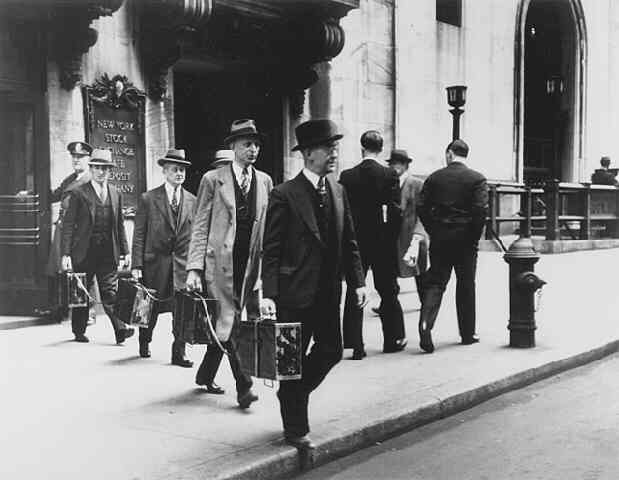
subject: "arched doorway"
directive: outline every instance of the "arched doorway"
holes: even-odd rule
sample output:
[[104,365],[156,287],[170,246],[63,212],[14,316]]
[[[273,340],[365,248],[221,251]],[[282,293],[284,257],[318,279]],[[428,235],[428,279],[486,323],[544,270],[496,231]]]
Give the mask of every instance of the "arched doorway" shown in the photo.
[[583,13],[579,0],[522,0],[519,8],[516,41],[515,144],[517,177],[528,183],[537,183],[552,179],[564,181],[580,181],[584,146],[584,106],[586,50],[586,33]]

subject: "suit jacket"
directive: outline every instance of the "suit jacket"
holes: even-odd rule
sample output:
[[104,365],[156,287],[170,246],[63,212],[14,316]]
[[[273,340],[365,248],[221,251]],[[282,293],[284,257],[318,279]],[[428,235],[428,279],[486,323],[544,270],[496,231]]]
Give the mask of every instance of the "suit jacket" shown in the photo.
[[[401,223],[400,192],[398,174],[392,169],[384,166],[373,159],[366,159],[351,169],[341,171],[340,182],[345,188],[349,201],[360,251],[364,258],[373,251],[384,251],[386,244],[392,249],[395,256],[397,237]],[[383,213],[383,205],[387,207],[387,222],[384,222]]]
[[[263,296],[276,300],[279,305],[294,308],[304,308],[312,305],[319,288],[320,266],[324,250],[326,246],[321,238],[310,194],[304,182],[308,181],[302,172],[293,179],[275,187],[270,195],[265,231],[262,276]],[[330,174],[326,178],[332,193],[337,237],[337,249],[334,256],[336,263],[335,270],[339,282],[344,274],[349,280],[351,288],[357,288],[365,285],[364,277],[350,207],[344,190]]]
[[204,173],[200,184],[187,263],[187,270],[198,270],[203,272],[209,294],[218,300],[220,305],[216,320],[216,333],[220,340],[227,341],[234,323],[235,315],[242,311],[250,295],[259,289],[263,234],[268,197],[273,185],[270,176],[263,172],[253,169],[256,176],[255,215],[251,236],[249,256],[241,290],[241,298],[238,305],[234,300],[233,269],[233,249],[236,232],[236,202],[234,186],[234,175],[231,165]]
[[431,242],[456,242],[460,244],[477,243],[479,239],[486,220],[488,204],[488,190],[485,177],[481,173],[469,168],[461,162],[453,161],[447,166],[432,173],[425,181],[420,195],[419,214],[425,228],[430,236]]
[[[97,195],[91,183],[87,182],[72,190],[67,211],[63,218],[61,251],[63,255],[71,255],[73,266],[79,265],[85,260],[88,250],[95,215]],[[119,257],[129,253],[122,213],[122,197],[113,186],[108,185],[109,197],[111,203],[113,214],[112,242],[113,246],[113,262],[117,264]]]
[[[427,235],[418,215],[417,208],[420,194],[424,181],[409,174],[405,173],[406,177],[401,188],[401,208],[403,215],[401,227],[398,239],[398,250],[399,276],[403,278],[414,276],[424,272],[427,267]],[[402,260],[409,247],[414,234],[422,235],[423,239],[420,243],[420,249],[417,266],[413,268],[409,266]]]
[[591,177],[591,184],[612,185],[617,185],[618,182],[616,176],[610,171],[603,169],[596,169]]
[[196,201],[195,196],[186,190],[181,188],[181,196],[177,221],[174,220],[164,184],[156,188],[142,194],[139,199],[136,215],[132,246],[132,267],[142,269],[143,273],[143,282],[147,287],[156,289],[160,297],[166,298],[172,295],[174,289],[179,290],[185,288],[186,276],[186,263],[191,235],[192,222]]

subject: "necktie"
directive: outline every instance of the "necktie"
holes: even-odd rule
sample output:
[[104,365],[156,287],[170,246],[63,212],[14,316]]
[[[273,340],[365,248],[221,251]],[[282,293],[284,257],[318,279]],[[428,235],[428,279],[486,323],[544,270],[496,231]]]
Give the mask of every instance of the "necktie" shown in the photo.
[[319,178],[316,189],[319,196],[320,208],[324,207],[326,200],[327,191],[326,188],[325,180],[324,176]]
[[177,197],[178,193],[178,187],[176,187],[173,192],[171,204],[171,208],[175,218],[178,212],[178,207],[179,205]]
[[105,203],[107,196],[107,187],[104,185],[99,188],[99,193],[100,199],[102,203]]
[[246,197],[249,191],[250,185],[248,167],[244,167],[241,176],[241,183],[240,187],[243,194]]

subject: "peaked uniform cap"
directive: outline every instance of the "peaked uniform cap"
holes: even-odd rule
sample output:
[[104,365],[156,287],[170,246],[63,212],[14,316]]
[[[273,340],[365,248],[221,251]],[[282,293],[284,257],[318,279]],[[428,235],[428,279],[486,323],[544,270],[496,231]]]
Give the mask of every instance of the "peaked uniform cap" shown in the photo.
[[96,165],[114,167],[115,165],[112,159],[112,155],[110,150],[102,149],[93,149],[90,160],[88,162],[89,165]]
[[67,145],[67,149],[71,155],[90,156],[93,150],[92,146],[85,142],[79,141],[74,141],[76,142],[71,142]]
[[308,147],[330,143],[330,142],[343,138],[343,134],[339,133],[337,125],[333,121],[326,119],[309,120],[296,127],[295,132],[298,144],[291,150],[296,151],[301,150]]
[[234,120],[231,126],[229,135],[224,139],[224,144],[228,144],[234,140],[238,138],[244,137],[257,138],[262,142],[264,138],[263,135],[258,132],[257,128],[253,119],[241,119],[239,120]]
[[192,164],[190,161],[186,160],[185,153],[185,149],[170,149],[163,158],[158,159],[157,163],[162,166],[166,163],[173,163],[185,166]]

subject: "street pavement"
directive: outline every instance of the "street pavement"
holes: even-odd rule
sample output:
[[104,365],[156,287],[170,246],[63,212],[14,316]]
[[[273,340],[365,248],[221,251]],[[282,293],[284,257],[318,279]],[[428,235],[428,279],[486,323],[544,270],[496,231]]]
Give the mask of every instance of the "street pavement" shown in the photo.
[[610,480],[619,478],[619,385],[616,378],[619,367],[619,354],[557,376],[531,386],[491,400],[465,412],[420,428],[299,476],[297,480],[374,480],[379,478],[393,480]]
[[[124,346],[115,346],[111,326],[103,315],[95,326],[88,329],[91,344],[73,343],[69,324],[0,331],[0,357],[3,367],[0,377],[0,454],[0,479],[109,479],[122,480],[236,478],[288,478],[302,466],[315,466],[421,424],[445,417],[500,393],[615,351],[619,345],[618,298],[614,276],[619,266],[619,256],[616,249],[543,256],[535,269],[547,281],[538,315],[537,348],[521,350],[508,348],[508,267],[498,253],[480,252],[478,272],[478,332],[482,343],[471,346],[459,346],[455,314],[453,282],[447,290],[435,330],[436,353],[430,355],[419,353],[416,331],[419,303],[412,278],[402,281],[402,296],[410,342],[404,353],[383,354],[379,319],[366,313],[365,334],[368,357],[362,361],[342,360],[310,399],[310,420],[317,449],[308,460],[282,442],[280,417],[274,389],[257,379],[255,390],[261,399],[247,411],[238,410],[230,368],[225,360],[216,381],[228,391],[224,396],[208,395],[194,385],[195,370],[170,366],[170,318],[163,315],[155,332],[151,359],[139,359],[136,337],[129,339]],[[197,364],[202,358],[204,347],[195,345],[188,353]]]

